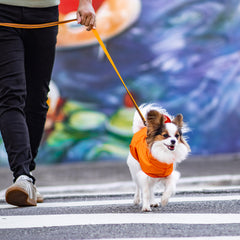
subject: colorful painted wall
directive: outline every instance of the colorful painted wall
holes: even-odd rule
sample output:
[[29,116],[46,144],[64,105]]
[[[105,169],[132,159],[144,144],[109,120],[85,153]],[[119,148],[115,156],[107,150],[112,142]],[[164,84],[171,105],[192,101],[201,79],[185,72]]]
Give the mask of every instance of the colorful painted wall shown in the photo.
[[[235,0],[95,0],[94,5],[97,12],[97,28],[128,87],[133,94],[138,104],[149,102],[157,102],[167,109],[170,114],[182,113],[191,130],[188,135],[193,155],[206,155],[220,153],[231,153],[240,152],[240,2]],[[50,108],[43,141],[38,156],[38,161],[44,163],[109,160],[113,161],[118,160],[124,161],[128,152],[128,146],[131,139],[131,123],[134,109],[121,83],[97,42],[92,32],[88,32],[82,27],[74,23],[59,27],[58,46],[49,99]],[[74,18],[77,2],[64,0],[60,6],[60,19]],[[0,160],[2,162],[7,159],[1,143]]]

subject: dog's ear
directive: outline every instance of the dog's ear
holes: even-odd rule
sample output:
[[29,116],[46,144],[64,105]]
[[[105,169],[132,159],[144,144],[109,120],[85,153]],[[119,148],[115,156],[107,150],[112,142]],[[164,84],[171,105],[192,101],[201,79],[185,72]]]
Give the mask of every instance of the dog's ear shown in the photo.
[[157,111],[156,110],[152,110],[148,112],[147,117],[147,123],[148,127],[153,127],[153,128],[157,127],[158,128],[163,125],[164,125],[164,116]]
[[164,123],[165,119],[164,120],[164,115],[155,110],[152,110],[148,112],[147,117],[147,136],[146,141],[149,147],[151,147],[151,145],[153,142],[156,136],[162,132],[165,125]]
[[190,151],[191,153],[191,149],[189,145],[185,139],[182,135],[182,133],[181,128],[182,128],[184,123],[183,120],[183,116],[182,114],[178,114],[173,120],[172,123],[176,124],[178,126],[180,134],[180,140],[187,148],[189,153]]
[[172,123],[176,124],[178,127],[182,128],[183,126],[183,115],[182,114],[178,114],[173,120]]
[[190,151],[191,153],[191,149],[189,145],[182,135],[180,136],[180,140],[187,148],[189,153]]

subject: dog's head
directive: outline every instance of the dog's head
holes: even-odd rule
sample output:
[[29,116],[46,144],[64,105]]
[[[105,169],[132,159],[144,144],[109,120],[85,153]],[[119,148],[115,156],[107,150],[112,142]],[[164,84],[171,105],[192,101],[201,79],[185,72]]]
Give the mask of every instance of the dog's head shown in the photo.
[[178,114],[172,121],[166,121],[166,116],[162,114],[155,110],[150,110],[147,115],[147,136],[146,140],[149,148],[153,156],[160,161],[168,163],[175,161],[179,162],[185,159],[187,155],[190,150],[190,148],[183,136],[182,132],[183,122],[183,118],[182,114]]

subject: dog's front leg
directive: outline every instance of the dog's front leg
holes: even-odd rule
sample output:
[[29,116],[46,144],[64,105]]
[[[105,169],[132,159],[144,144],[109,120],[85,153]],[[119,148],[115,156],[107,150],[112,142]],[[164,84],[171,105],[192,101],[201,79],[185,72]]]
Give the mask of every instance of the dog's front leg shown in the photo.
[[149,178],[145,173],[141,172],[138,175],[138,181],[141,188],[142,196],[142,211],[147,212],[151,211],[150,203],[151,195],[149,180]]
[[152,211],[150,205],[150,193],[148,184],[146,183],[144,187],[143,185],[142,194],[143,203],[142,206],[142,211],[147,212]]
[[156,180],[152,179],[149,179],[150,189],[150,206],[153,207],[159,207],[160,204],[159,203],[155,198],[154,189],[155,183],[156,185]]
[[139,184],[136,184],[136,188],[134,196],[134,205],[136,205],[140,204],[140,189],[138,185]]
[[165,183],[165,189],[162,195],[161,201],[161,205],[162,207],[166,206],[168,202],[170,197],[175,194],[176,186],[177,182],[180,177],[180,173],[177,171],[173,171],[173,173],[169,176],[166,178]]

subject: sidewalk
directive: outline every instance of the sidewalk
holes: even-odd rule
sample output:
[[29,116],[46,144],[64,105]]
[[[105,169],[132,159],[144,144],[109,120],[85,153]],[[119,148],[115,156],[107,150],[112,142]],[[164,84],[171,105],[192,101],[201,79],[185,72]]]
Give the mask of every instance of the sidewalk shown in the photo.
[[[37,180],[37,187],[43,187],[77,185],[107,184],[111,184],[119,182],[129,182],[131,179],[128,168],[125,161],[120,162],[102,161],[100,162],[84,163],[82,162],[70,164],[40,165],[37,166],[37,170],[33,173]],[[181,172],[181,182],[187,184],[198,184],[198,182],[204,183],[204,181],[212,183],[210,184],[227,186],[236,185],[240,185],[240,154],[233,154],[229,155],[219,155],[204,157],[200,157],[192,156],[180,164],[177,169]],[[12,182],[12,175],[10,171],[7,167],[2,167],[0,170],[0,190],[7,188]]]

